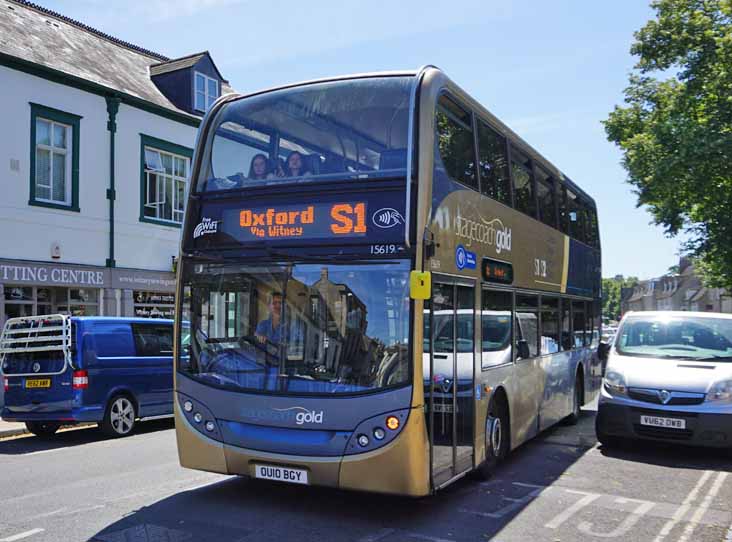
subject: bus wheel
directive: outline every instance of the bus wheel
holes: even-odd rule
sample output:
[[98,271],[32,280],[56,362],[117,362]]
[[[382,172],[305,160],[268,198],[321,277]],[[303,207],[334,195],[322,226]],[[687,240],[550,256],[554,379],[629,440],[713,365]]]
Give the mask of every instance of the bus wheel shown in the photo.
[[42,437],[49,437],[55,434],[59,428],[61,424],[54,422],[26,422],[25,425],[29,432],[37,436]]
[[478,477],[482,479],[487,479],[491,477],[498,463],[507,456],[509,449],[509,423],[508,410],[502,397],[492,402],[486,421],[485,438],[486,460],[475,470]]
[[581,372],[578,372],[576,376],[575,383],[573,390],[573,402],[571,414],[565,418],[565,423],[568,425],[576,425],[579,421],[581,414],[581,407],[584,402],[584,389],[583,380]]
[[118,395],[111,400],[108,406],[103,420],[101,426],[102,431],[107,435],[113,437],[121,437],[129,435],[133,430],[137,416],[135,405],[131,398],[125,395]]

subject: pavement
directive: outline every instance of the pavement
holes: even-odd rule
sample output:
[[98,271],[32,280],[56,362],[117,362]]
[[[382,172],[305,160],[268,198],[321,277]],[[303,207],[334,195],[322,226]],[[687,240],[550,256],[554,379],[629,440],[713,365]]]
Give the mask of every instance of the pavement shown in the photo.
[[65,541],[124,542],[180,541],[193,542],[421,542],[527,542],[653,541],[660,542],[709,542],[732,541],[732,465],[727,455],[718,451],[647,445],[608,450],[598,445],[593,435],[594,412],[585,410],[578,426],[557,426],[513,452],[491,480],[482,483],[467,477],[429,498],[410,499],[254,480],[183,469],[179,466],[172,420],[142,422],[134,436],[111,440],[92,428],[61,432],[52,439],[20,437],[0,441],[0,541],[47,542]]
[[0,420],[0,438],[15,436],[24,434],[28,432],[24,423],[12,422]]

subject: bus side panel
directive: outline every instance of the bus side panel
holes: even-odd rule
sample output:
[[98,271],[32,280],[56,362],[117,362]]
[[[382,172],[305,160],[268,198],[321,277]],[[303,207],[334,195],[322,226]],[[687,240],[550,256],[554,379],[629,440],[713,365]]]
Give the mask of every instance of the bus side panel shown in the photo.
[[430,494],[429,467],[429,443],[423,408],[413,408],[402,432],[391,444],[370,453],[344,457],[340,469],[340,488],[413,496],[416,497]]
[[206,437],[192,427],[179,410],[178,401],[174,401],[174,412],[176,431],[177,446],[181,467],[224,474],[229,474],[222,444]]
[[537,434],[538,426],[538,420],[545,384],[544,373],[541,366],[541,358],[532,358],[516,360],[514,364],[515,375],[512,382],[512,386],[509,399],[511,407],[511,438],[513,448],[528,440]]
[[571,413],[574,382],[577,364],[581,362],[581,356],[585,350],[576,350],[557,353],[541,357],[542,373],[544,377],[544,386],[540,411],[540,426],[538,430],[542,431],[555,424]]

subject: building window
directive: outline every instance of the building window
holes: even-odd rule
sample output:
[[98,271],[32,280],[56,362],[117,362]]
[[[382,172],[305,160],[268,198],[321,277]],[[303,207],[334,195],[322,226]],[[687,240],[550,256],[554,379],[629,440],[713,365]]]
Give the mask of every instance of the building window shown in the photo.
[[30,197],[29,204],[75,211],[79,211],[78,193],[79,143],[80,116],[75,115],[36,104],[31,103],[31,116]]
[[194,92],[195,98],[195,110],[206,112],[213,103],[219,96],[219,82],[215,79],[198,72],[195,72],[195,88]]
[[183,220],[186,192],[186,184],[188,180],[192,150],[187,148],[148,136],[142,134],[141,147],[141,213],[140,220],[154,223],[179,227]]

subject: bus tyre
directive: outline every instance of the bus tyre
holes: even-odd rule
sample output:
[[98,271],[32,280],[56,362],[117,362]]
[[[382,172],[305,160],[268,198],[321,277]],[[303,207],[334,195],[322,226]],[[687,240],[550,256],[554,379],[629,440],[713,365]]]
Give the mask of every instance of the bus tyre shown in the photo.
[[55,434],[59,428],[61,424],[54,422],[26,422],[26,427],[29,432],[39,437],[49,437]]
[[486,422],[485,438],[486,460],[477,468],[476,472],[479,478],[484,479],[490,478],[494,472],[497,465],[501,461],[507,456],[509,445],[509,420],[507,410],[503,401],[499,400],[492,403],[490,409]]
[[579,421],[581,414],[581,407],[584,402],[584,388],[582,374],[578,372],[575,379],[575,384],[573,390],[572,413],[565,419],[566,425],[576,425]]
[[112,398],[107,407],[101,426],[102,431],[107,435],[113,437],[121,437],[129,435],[134,429],[137,416],[135,404],[129,396],[123,395],[119,395]]

